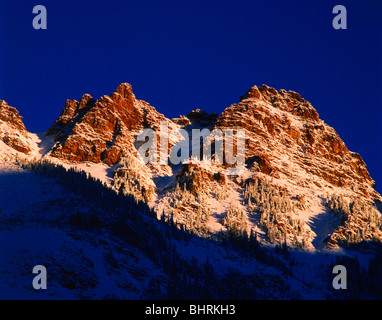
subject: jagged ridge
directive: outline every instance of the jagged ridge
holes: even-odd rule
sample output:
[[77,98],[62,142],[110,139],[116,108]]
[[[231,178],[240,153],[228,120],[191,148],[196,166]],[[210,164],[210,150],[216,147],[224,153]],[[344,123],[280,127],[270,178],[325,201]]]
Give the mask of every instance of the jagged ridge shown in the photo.
[[[112,176],[111,187],[146,201],[157,211],[158,216],[174,214],[178,222],[196,230],[192,231],[213,234],[221,230],[227,230],[227,221],[231,221],[232,215],[243,218],[248,233],[255,228],[264,241],[279,241],[283,239],[295,243],[302,243],[297,237],[303,235],[305,245],[313,240],[310,221],[324,206],[324,200],[340,193],[350,201],[357,199],[371,205],[382,198],[374,188],[375,184],[368,172],[366,165],[359,154],[349,151],[334,129],[321,120],[318,113],[309,102],[293,91],[276,90],[265,85],[252,87],[237,103],[230,106],[220,114],[209,114],[198,109],[172,120],[166,118],[145,101],[137,100],[130,84],[122,83],[113,94],[96,100],[86,93],[79,101],[67,100],[62,114],[45,133],[54,140],[54,145],[41,156],[72,166],[78,166],[85,162],[90,169],[96,164],[109,166]],[[227,165],[208,165],[202,162],[184,163],[181,167],[159,164],[145,166],[138,161],[136,136],[143,127],[158,130],[162,121],[168,123],[170,132],[182,128],[191,133],[192,128],[242,128],[246,131],[245,149],[246,170],[242,175],[230,178],[226,176]],[[253,206],[250,202],[252,197],[246,199],[245,190],[250,182],[269,184],[269,192],[275,195],[279,193],[293,204],[294,210],[288,212],[288,220],[282,215],[264,212],[264,204]],[[24,137],[11,143],[10,134],[1,132],[2,141],[12,148],[26,154],[36,147],[27,137],[27,132],[16,109],[1,101],[0,120],[3,127],[7,123],[8,132]],[[275,222],[275,227],[265,224],[263,217]],[[264,197],[268,201],[278,201],[278,196]],[[169,141],[169,150],[178,142]],[[271,204],[272,210],[279,210],[280,206]],[[380,230],[375,232],[376,238],[380,238]],[[339,229],[344,233],[345,225]],[[196,225],[194,219],[200,220]]]

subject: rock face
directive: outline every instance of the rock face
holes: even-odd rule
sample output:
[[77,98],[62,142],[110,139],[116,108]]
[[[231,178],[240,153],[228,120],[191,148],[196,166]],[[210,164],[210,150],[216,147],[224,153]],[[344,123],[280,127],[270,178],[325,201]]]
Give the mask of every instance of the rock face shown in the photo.
[[56,143],[51,152],[51,156],[62,159],[79,162],[87,161],[95,163],[101,162],[111,165],[115,164],[124,156],[136,151],[134,145],[134,136],[143,128],[159,128],[161,121],[169,121],[146,102],[137,100],[133,93],[131,85],[124,83],[118,87],[116,91],[109,96],[103,96],[98,100],[94,100],[90,95],[85,94],[80,101],[73,100],[67,100],[61,116],[49,129],[47,134],[54,136]]
[[[183,163],[181,169],[176,176],[176,180],[180,187],[184,190],[188,190],[192,194],[197,195],[205,191],[208,186],[208,181],[214,181],[215,177],[214,173],[205,169],[201,167],[196,164],[190,163]],[[219,178],[216,176],[216,180]]]
[[0,138],[5,144],[19,152],[26,154],[30,153],[31,148],[27,140],[28,136],[28,133],[23,123],[22,118],[16,108],[9,106],[4,100],[0,100]]
[[320,120],[317,112],[308,101],[304,100],[298,93],[292,91],[276,90],[265,85],[258,87],[254,86],[240,99],[239,103],[232,105],[224,111],[216,121],[216,127],[238,127],[246,129],[246,161],[248,165],[257,163],[257,169],[264,173],[277,177],[283,175],[292,180],[297,177],[310,185],[313,175],[317,184],[329,184],[335,187],[348,187],[357,186],[361,196],[381,199],[379,194],[374,190],[374,182],[368,173],[366,165],[359,154],[349,151],[334,129]]

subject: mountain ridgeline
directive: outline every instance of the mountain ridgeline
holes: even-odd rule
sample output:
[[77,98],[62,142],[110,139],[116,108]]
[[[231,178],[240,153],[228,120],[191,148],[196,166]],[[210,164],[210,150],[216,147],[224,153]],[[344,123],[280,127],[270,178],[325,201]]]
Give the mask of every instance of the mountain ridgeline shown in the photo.
[[[220,114],[210,114],[197,109],[173,119],[168,119],[148,103],[135,97],[131,85],[123,82],[116,91],[97,100],[87,93],[79,100],[67,100],[61,116],[42,134],[37,135],[27,131],[17,110],[1,99],[0,110],[0,137],[3,162],[16,159],[43,160],[66,167],[81,170],[100,180],[116,192],[134,197],[138,201],[145,202],[159,219],[163,216],[174,220],[178,226],[203,237],[218,238],[221,233],[244,235],[256,234],[261,242],[271,244],[286,244],[292,247],[314,250],[358,243],[382,241],[381,214],[377,208],[382,199],[360,155],[349,150],[333,128],[320,119],[318,113],[309,102],[293,91],[279,90],[264,85],[252,87],[237,103],[228,107]],[[245,167],[243,172],[234,176],[227,174],[229,166],[226,162],[220,163],[188,160],[179,165],[168,163],[142,163],[137,150],[143,144],[137,138],[141,130],[147,128],[154,130],[157,140],[161,138],[160,128],[163,123],[167,124],[169,134],[179,132],[180,128],[192,135],[192,129],[220,129],[223,133],[228,129],[243,129],[245,133]],[[168,144],[169,152],[181,139],[169,139]]]
[[[135,97],[131,85],[122,82],[115,92],[97,99],[86,93],[80,100],[67,100],[61,115],[45,132],[37,134],[28,132],[17,109],[0,99],[0,239],[5,245],[0,258],[0,298],[33,299],[214,299],[373,299],[382,297],[380,268],[382,235],[381,197],[360,155],[349,150],[333,128],[325,123],[310,103],[294,91],[276,90],[265,85],[253,87],[234,104],[224,109],[221,114],[211,114],[197,109],[169,120],[148,103]],[[227,132],[244,130],[244,169],[233,175],[228,172],[231,167],[226,157],[221,161],[207,161],[202,144],[199,150],[203,157],[196,159],[191,155],[179,164],[168,162],[143,162],[139,150],[145,142],[138,138],[143,129],[150,129],[156,143],[162,142],[164,126],[167,131],[167,146],[152,151],[158,156],[184,146],[184,136],[194,137],[195,129],[223,132],[222,141],[227,146]],[[48,271],[49,291],[36,291],[30,285],[30,273],[35,265],[44,265]],[[333,267],[339,264],[346,266],[348,274],[348,290],[333,290]],[[217,160],[217,138],[211,144],[211,160]],[[240,152],[237,138],[232,140],[234,154]]]

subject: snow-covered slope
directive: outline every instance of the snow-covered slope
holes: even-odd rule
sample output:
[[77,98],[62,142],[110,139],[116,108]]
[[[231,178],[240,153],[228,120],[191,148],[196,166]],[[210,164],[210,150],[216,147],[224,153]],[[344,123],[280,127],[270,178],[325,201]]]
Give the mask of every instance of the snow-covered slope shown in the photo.
[[[136,206],[133,212],[137,219],[130,220],[127,215],[124,221],[126,228],[132,227],[141,237],[137,244],[137,238],[117,233],[118,224],[109,226],[103,222],[114,219],[114,208],[102,209],[89,197],[74,191],[75,186],[62,183],[53,171],[51,177],[23,168],[16,164],[0,164],[0,239],[2,243],[0,253],[0,299],[130,299],[173,298],[176,293],[178,298],[192,298],[197,293],[215,292],[221,285],[220,298],[240,298],[232,289],[250,293],[252,298],[283,298],[301,296],[302,292],[297,291],[289,285],[284,271],[278,268],[271,258],[269,262],[260,262],[251,255],[246,256],[232,248],[188,235],[179,236],[172,238],[173,232],[169,227],[152,218],[148,217]],[[33,268],[37,265],[44,265],[48,271],[47,290],[36,290],[32,288]],[[208,270],[210,276],[217,278],[210,288],[203,284],[205,277],[204,270]],[[99,219],[94,220],[96,210],[99,212]],[[259,284],[265,285],[266,290],[260,290]],[[173,285],[177,289],[178,293],[171,291]]]
[[[0,166],[0,239],[1,243],[0,260],[0,299],[66,299],[89,298],[95,299],[114,298],[136,299],[145,294],[150,280],[165,283],[167,276],[158,269],[148,257],[137,249],[106,231],[100,232],[96,229],[86,229],[67,224],[68,218],[74,214],[94,210],[94,204],[65,188],[54,179],[44,177],[13,164],[2,164]],[[45,292],[34,290],[31,285],[32,272],[34,265],[44,265],[48,271],[48,283],[49,289]]]

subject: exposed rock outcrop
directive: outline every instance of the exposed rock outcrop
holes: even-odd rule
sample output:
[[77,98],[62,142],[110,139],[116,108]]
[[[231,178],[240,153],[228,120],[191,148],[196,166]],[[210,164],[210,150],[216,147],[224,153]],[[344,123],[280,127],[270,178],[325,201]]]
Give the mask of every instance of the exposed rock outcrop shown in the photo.
[[0,139],[9,147],[14,149],[19,152],[26,154],[30,153],[31,148],[27,139],[28,137],[28,132],[25,127],[23,123],[22,118],[16,108],[9,106],[4,100],[0,100]]
[[239,103],[229,106],[216,121],[216,128],[229,128],[236,127],[246,129],[246,146],[245,155],[247,164],[258,163],[261,172],[275,176],[283,174],[290,179],[298,178],[309,182],[313,176],[336,187],[350,187],[357,184],[361,195],[368,197],[380,199],[380,195],[374,190],[375,183],[368,173],[366,165],[359,154],[349,151],[344,143],[333,128],[320,119],[318,114],[311,104],[295,92],[282,90],[277,91],[265,85],[258,87],[254,86],[240,99]]
[[159,129],[160,121],[171,122],[147,103],[136,99],[133,93],[131,85],[123,83],[109,96],[104,96],[95,101],[89,94],[84,95],[80,101],[73,100],[67,100],[66,104],[61,116],[49,129],[47,135],[53,135],[57,142],[51,152],[51,156],[62,159],[79,162],[87,161],[97,163],[101,162],[111,165],[116,164],[122,157],[137,152],[134,146],[135,138],[140,129],[146,128]]

